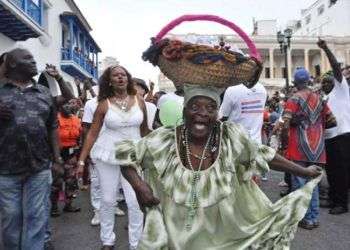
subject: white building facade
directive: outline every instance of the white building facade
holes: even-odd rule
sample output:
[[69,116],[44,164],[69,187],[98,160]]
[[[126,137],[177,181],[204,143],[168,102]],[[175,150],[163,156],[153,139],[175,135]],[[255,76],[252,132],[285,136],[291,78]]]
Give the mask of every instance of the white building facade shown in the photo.
[[301,9],[301,17],[297,25],[295,33],[296,35],[305,36],[313,36],[313,37],[330,35],[335,36],[350,36],[350,0],[316,0],[312,5],[305,9]]
[[96,83],[98,76],[98,53],[102,51],[90,34],[92,29],[87,21],[73,0],[0,0],[0,53],[19,47],[25,48],[32,52],[37,63],[39,72],[44,71],[47,63],[56,65],[60,69],[61,73],[65,80],[71,83],[76,95],[77,91],[74,85],[74,77],[83,80],[86,78],[92,78]]
[[106,69],[111,66],[119,65],[119,62],[116,57],[111,56],[107,56],[100,61],[99,62],[99,75],[101,75],[105,69]]

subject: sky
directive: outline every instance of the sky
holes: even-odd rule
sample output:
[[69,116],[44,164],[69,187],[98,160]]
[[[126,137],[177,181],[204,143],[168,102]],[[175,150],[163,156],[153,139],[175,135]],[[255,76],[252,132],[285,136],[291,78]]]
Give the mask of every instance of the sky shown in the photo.
[[[232,21],[243,29],[247,34],[251,34],[253,27],[253,17],[255,20],[276,19],[280,27],[283,27],[288,20],[296,19],[300,18],[300,13],[301,9],[306,8],[317,0],[74,0],[77,4],[93,29],[92,34],[94,38],[101,48],[103,53],[99,55],[100,59],[106,56],[112,56],[117,58],[121,65],[127,68],[133,76],[157,82],[157,77],[159,73],[158,69],[149,63],[145,62],[141,59],[142,52],[146,50],[150,44],[150,38],[156,35],[167,23],[180,16],[186,14],[211,14],[219,16]],[[171,33],[226,34],[233,34],[229,29],[218,24],[210,22],[188,22],[182,24],[174,29]]]

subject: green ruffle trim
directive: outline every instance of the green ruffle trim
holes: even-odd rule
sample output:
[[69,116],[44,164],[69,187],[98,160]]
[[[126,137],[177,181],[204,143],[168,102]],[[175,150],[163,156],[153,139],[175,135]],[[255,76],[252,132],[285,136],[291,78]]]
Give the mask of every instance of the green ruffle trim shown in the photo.
[[[234,189],[234,185],[235,180],[249,181],[257,170],[268,171],[268,161],[272,160],[275,154],[273,149],[263,146],[258,146],[250,141],[240,127],[234,124],[225,122],[221,124],[221,131],[220,152],[218,158],[211,167],[200,172],[199,180],[196,186],[196,190],[198,197],[198,207],[205,207],[212,206],[232,193]],[[162,185],[166,194],[175,202],[186,206],[190,206],[191,195],[192,187],[191,183],[194,176],[194,172],[184,167],[178,155],[177,150],[176,136],[174,128],[160,128],[147,136],[137,143],[130,141],[126,141],[118,144],[116,151],[117,162],[121,165],[134,166],[140,173],[142,168],[150,167],[155,169],[158,176],[156,177]],[[148,171],[151,173],[155,171]]]

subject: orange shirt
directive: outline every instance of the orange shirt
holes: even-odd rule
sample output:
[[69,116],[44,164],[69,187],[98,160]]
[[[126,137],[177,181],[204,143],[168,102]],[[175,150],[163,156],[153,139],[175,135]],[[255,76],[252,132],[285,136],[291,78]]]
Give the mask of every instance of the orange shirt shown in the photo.
[[82,130],[81,123],[80,119],[76,116],[65,117],[60,114],[62,113],[58,113],[59,130],[60,148],[67,147],[74,147],[78,145],[78,140],[80,136]]

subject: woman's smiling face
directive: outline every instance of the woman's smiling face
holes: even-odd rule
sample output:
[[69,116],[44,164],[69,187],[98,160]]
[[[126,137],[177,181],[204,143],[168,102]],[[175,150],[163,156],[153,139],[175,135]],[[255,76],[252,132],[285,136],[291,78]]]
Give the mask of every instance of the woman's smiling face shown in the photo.
[[210,98],[203,96],[197,96],[190,99],[184,110],[185,124],[188,129],[191,136],[192,137],[200,139],[208,136],[211,132],[217,120],[218,116],[218,107],[215,101]]

